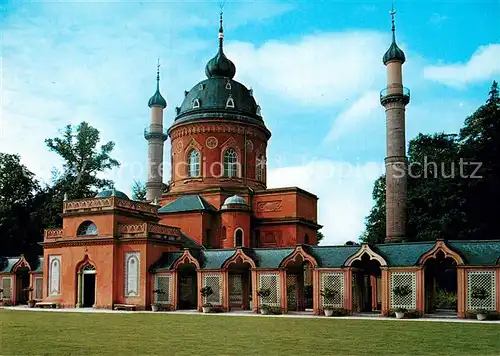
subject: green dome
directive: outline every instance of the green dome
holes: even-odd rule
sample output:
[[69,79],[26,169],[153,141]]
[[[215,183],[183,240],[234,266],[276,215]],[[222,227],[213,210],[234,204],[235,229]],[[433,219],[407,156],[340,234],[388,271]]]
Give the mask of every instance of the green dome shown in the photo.
[[263,120],[261,116],[260,109],[253,96],[253,91],[248,89],[242,84],[232,79],[221,77],[212,77],[196,84],[191,90],[187,92],[181,105],[177,110],[176,123],[189,121],[195,118],[200,118],[204,115],[214,117],[214,114],[221,116],[235,117],[235,115],[245,115],[244,120],[259,124],[263,124]]
[[405,55],[403,51],[399,48],[395,41],[394,39],[389,48],[386,52],[383,57],[383,62],[385,66],[389,61],[393,61],[395,60],[400,61],[402,65],[405,61]]
[[95,198],[115,197],[126,200],[130,200],[128,196],[124,193],[115,189],[108,189],[102,191],[95,196]]
[[223,51],[222,47],[220,47],[218,52],[215,57],[212,58],[207,64],[205,68],[205,73],[208,78],[219,76],[220,77],[225,77],[231,79],[235,76],[236,68],[233,62],[226,57]]
[[166,101],[160,93],[158,89],[157,90],[153,96],[149,99],[148,104],[149,107],[158,106],[162,107],[163,109],[167,107],[167,105]]

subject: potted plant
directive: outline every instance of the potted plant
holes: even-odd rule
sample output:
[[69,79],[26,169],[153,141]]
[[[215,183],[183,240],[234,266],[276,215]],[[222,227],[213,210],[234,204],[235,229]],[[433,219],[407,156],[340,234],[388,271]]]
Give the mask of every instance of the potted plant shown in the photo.
[[[393,294],[399,298],[397,299],[401,299],[411,294],[412,290],[411,286],[407,285],[401,285],[403,286],[398,286],[393,289]],[[393,311],[396,313],[396,318],[401,319],[405,316],[403,315],[408,311],[400,306]],[[399,304],[401,303],[397,303],[395,304]]]
[[[213,294],[213,291],[211,287],[210,286],[206,286],[202,288],[201,287],[200,293],[202,297],[203,297],[205,301],[209,296]],[[203,312],[206,313],[210,312],[212,305],[211,303],[205,302],[202,306]]]
[[[151,304],[151,308],[153,312],[157,312],[159,310],[160,304],[157,302],[155,302]],[[160,294],[164,294],[165,292],[163,290],[159,289],[156,289],[152,292],[158,295]]]
[[261,314],[265,315],[269,313],[269,309],[270,309],[268,305],[263,303],[271,294],[271,290],[268,288],[260,288],[257,292],[257,294],[259,297],[261,305],[260,306],[260,310]]
[[34,308],[36,301],[31,298],[32,297],[32,293],[34,289],[31,287],[26,287],[28,288],[24,288],[23,291],[28,292],[29,297],[28,304],[29,308]]
[[406,309],[402,308],[395,308],[394,311],[396,315],[397,320],[398,319],[400,319],[404,318],[405,314],[407,311]]
[[320,291],[320,293],[324,300],[324,312],[325,316],[329,317],[333,315],[333,308],[332,304],[334,303],[335,298],[338,294],[338,291],[335,290],[327,287]]
[[[483,301],[485,300],[489,297],[489,293],[486,289],[482,287],[476,287],[475,285],[472,289],[471,298],[481,300],[479,301]],[[487,318],[488,312],[487,310],[480,308],[482,309],[479,309],[475,310],[476,316],[478,320],[484,320]]]

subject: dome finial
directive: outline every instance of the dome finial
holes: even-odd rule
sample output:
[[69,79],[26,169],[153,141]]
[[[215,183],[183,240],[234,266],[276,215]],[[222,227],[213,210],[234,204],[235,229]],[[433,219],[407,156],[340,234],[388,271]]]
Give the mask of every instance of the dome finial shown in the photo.
[[383,61],[384,65],[391,61],[399,61],[402,65],[405,61],[405,55],[403,51],[397,46],[395,36],[395,16],[396,12],[394,8],[394,0],[393,0],[392,5],[391,11],[388,13],[391,15],[392,25],[392,42],[389,48],[383,57]]
[[148,106],[151,107],[156,106],[161,107],[164,109],[167,105],[166,101],[163,97],[160,92],[159,84],[160,78],[160,60],[159,55],[157,59],[157,64],[156,87],[156,91],[153,96],[149,99]]
[[219,76],[220,77],[224,77],[232,79],[234,77],[236,70],[234,63],[228,59],[225,55],[223,51],[223,41],[224,37],[223,22],[223,13],[222,11],[223,5],[221,5],[220,17],[219,21],[220,23],[218,35],[219,41],[219,49],[217,54],[206,64],[205,72],[208,78]]
[[395,44],[395,16],[396,12],[394,8],[394,1],[392,1],[392,7],[390,12],[389,12],[391,16],[392,20],[392,35],[393,41]]

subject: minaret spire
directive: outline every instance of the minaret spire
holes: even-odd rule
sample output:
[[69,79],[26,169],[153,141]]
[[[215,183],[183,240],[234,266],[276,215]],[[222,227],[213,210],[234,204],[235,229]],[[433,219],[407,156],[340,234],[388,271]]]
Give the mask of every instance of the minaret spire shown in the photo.
[[157,63],[157,75],[156,79],[157,83],[157,90],[159,93],[159,89],[160,73],[160,59],[158,56]]
[[223,40],[224,36],[223,25],[223,13],[221,10],[220,15],[220,24],[218,36],[219,40],[219,48],[222,53],[223,47]]
[[392,21],[392,35],[393,43],[395,43],[396,42],[395,37],[395,16],[396,12],[394,8],[394,1],[392,1],[392,7],[390,13]]

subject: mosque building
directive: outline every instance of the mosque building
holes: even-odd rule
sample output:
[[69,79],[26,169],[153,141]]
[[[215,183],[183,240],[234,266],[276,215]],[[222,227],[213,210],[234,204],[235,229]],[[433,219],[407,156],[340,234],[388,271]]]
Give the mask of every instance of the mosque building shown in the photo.
[[[380,100],[386,112],[387,237],[384,244],[318,246],[317,196],[297,187],[267,189],[267,145],[271,136],[251,89],[235,80],[236,66],[224,53],[224,33],[221,13],[218,52],[205,66],[206,78],[185,92],[182,104],[176,108],[174,121],[165,132],[163,113],[168,104],[160,92],[159,68],[157,74],[156,91],[148,103],[151,112],[150,125],[144,132],[148,147],[147,197],[145,202],[131,200],[126,194],[114,189],[102,191],[94,197],[63,202],[63,227],[44,230],[43,256],[30,265],[23,256],[0,259],[0,290],[4,304],[20,304],[35,301],[37,306],[57,306],[67,308],[124,308],[148,310],[155,306],[164,310],[201,309],[208,305],[221,311],[246,310],[258,312],[268,307],[284,313],[309,311],[317,315],[334,308],[350,314],[373,312],[387,315],[397,308],[429,314],[436,313],[436,290],[444,289],[457,294],[457,304],[451,312],[462,318],[469,312],[480,309],[500,312],[500,240],[406,242],[406,177],[394,173],[407,170],[405,127],[405,109],[410,100],[410,91],[403,86],[402,67],[407,58],[396,42],[393,11],[391,45],[383,57],[387,72],[387,86],[381,91]],[[166,185],[162,175],[165,141],[170,143],[170,181]],[[201,295],[209,286],[213,294]]]

